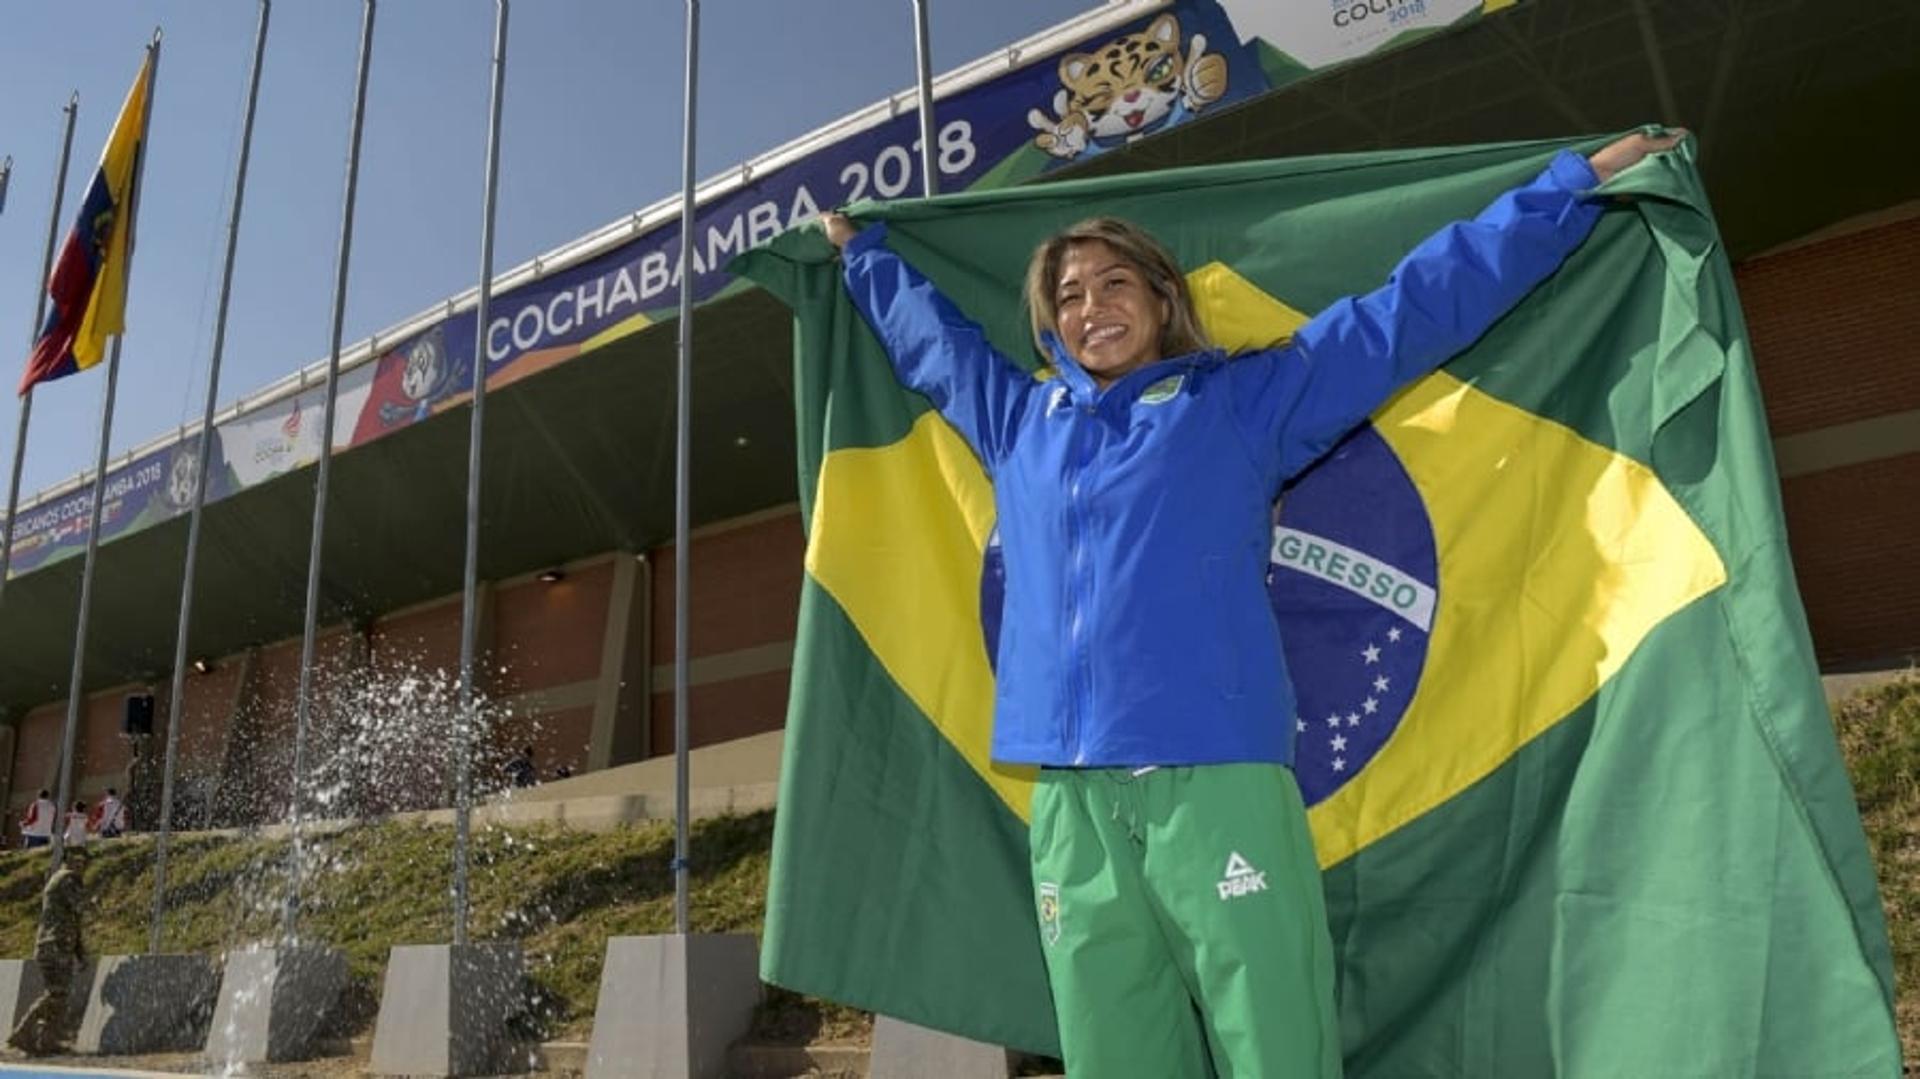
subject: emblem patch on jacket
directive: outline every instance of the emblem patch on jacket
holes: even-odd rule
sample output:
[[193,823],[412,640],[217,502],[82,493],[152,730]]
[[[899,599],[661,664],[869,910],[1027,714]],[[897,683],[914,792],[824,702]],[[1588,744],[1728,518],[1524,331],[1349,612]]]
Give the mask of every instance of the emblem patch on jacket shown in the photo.
[[1049,946],[1057,944],[1061,935],[1059,885],[1051,882],[1042,882],[1037,887],[1040,928],[1044,943]]
[[1144,390],[1139,399],[1139,404],[1150,405],[1157,405],[1170,400],[1178,395],[1184,384],[1184,375],[1172,375],[1155,382]]

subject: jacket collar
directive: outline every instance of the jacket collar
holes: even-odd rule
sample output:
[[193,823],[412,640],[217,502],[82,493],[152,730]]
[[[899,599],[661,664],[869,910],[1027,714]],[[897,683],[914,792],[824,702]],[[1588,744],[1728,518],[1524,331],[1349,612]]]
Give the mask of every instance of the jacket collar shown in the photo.
[[1131,396],[1134,391],[1170,374],[1217,365],[1225,360],[1224,353],[1219,350],[1207,350],[1161,360],[1144,365],[1110,384],[1104,391],[1090,374],[1073,358],[1057,335],[1051,331],[1043,331],[1041,339],[1052,365],[1076,405],[1095,404],[1105,396],[1116,395]]

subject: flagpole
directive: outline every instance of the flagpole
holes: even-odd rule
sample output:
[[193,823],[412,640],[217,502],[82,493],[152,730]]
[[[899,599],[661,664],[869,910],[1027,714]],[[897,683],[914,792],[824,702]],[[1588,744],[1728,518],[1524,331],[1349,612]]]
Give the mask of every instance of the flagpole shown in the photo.
[[937,194],[938,185],[935,167],[934,107],[931,86],[931,65],[928,22],[928,0],[913,0],[916,41],[916,59],[923,194],[929,197]]
[[468,943],[469,903],[469,848],[471,825],[471,778],[475,720],[474,686],[478,614],[478,572],[482,487],[482,456],[487,366],[487,327],[494,268],[495,210],[497,199],[500,129],[505,77],[509,0],[498,0],[485,176],[479,295],[475,315],[475,352],[469,442],[465,566],[463,588],[459,702],[459,715],[456,727],[456,778],[453,905],[454,923],[453,944],[460,947]]
[[209,377],[196,457],[195,479],[184,567],[168,712],[161,799],[155,855],[149,952],[159,954],[164,926],[167,858],[171,828],[176,764],[182,713],[197,554],[214,433],[213,429],[239,229],[241,219],[271,0],[259,0],[259,14],[249,76],[248,95],[227,232],[227,240],[209,368]]
[[689,667],[690,397],[694,282],[693,239],[695,228],[695,168],[699,0],[686,0],[685,80],[683,130],[683,185],[680,216],[680,281],[676,391],[675,602],[674,644],[675,818],[675,931],[684,937],[689,931],[689,746],[688,701]]
[[[98,451],[93,479],[87,539],[71,665],[70,683],[57,786],[55,831],[51,843],[50,873],[60,868],[64,857],[65,837],[64,815],[68,810],[72,792],[72,774],[79,721],[84,699],[84,659],[94,572],[96,564],[118,370],[125,335],[124,328],[113,337],[103,398]],[[126,233],[123,302],[130,293],[138,216],[147,152],[147,138],[154,107],[162,34],[157,28],[148,48],[144,110],[125,223]]]
[[354,108],[352,114],[345,197],[338,247],[329,354],[320,437],[322,444],[317,466],[294,740],[288,891],[283,916],[283,935],[289,942],[295,938],[300,907],[304,855],[302,833],[305,750],[310,716],[324,535],[346,291],[376,0],[364,0]]
[[[37,280],[38,286],[36,312],[29,341],[36,342],[42,329],[48,297],[48,286],[56,244],[77,111],[77,89],[65,107],[65,127],[43,257],[42,271]],[[10,571],[11,551],[15,541],[14,528],[33,394],[31,387],[21,398],[5,521],[4,538],[0,538],[0,596],[4,595],[5,585]]]

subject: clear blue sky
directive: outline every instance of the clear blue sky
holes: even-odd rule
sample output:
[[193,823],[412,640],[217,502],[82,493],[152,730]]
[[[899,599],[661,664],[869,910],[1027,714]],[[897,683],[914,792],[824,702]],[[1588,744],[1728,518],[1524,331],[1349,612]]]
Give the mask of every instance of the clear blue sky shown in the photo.
[[[0,39],[0,155],[16,159],[0,233],[0,462],[10,463],[19,402],[10,392],[27,355],[63,105],[74,89],[81,97],[64,217],[69,219],[155,25],[165,30],[112,444],[116,455],[201,414],[220,263],[257,9],[252,0],[70,1],[9,5]],[[520,0],[512,9],[502,151],[496,266],[502,271],[678,189],[684,5],[676,0]],[[345,330],[348,344],[476,283],[493,5],[485,0],[390,0],[378,9]],[[348,0],[278,0],[272,15],[219,399],[228,402],[325,355],[360,7]],[[703,0],[698,174],[706,177],[911,84],[913,74],[911,0]],[[37,389],[21,498],[92,466],[104,372],[96,370]],[[930,0],[935,72],[945,71],[1096,5],[1091,0]]]

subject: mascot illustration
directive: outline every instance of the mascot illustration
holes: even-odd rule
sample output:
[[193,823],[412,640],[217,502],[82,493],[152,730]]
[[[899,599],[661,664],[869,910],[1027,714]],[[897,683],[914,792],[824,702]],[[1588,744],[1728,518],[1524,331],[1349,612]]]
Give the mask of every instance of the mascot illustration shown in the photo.
[[1109,150],[1165,127],[1219,100],[1227,90],[1228,64],[1222,55],[1205,53],[1206,36],[1194,33],[1183,56],[1178,18],[1164,13],[1142,31],[1117,37],[1094,53],[1069,53],[1058,64],[1062,88],[1053,96],[1053,117],[1034,107],[1026,119],[1038,131],[1033,144],[1053,156],[1067,161],[1085,153]]

